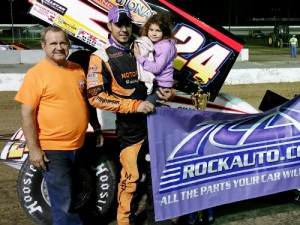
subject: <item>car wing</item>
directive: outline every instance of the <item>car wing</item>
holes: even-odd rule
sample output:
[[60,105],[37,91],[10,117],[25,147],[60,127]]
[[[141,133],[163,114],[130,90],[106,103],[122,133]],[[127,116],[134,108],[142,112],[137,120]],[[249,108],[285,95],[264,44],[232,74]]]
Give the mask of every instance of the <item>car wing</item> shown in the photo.
[[92,49],[97,49],[107,43],[109,32],[106,26],[108,20],[107,15],[108,10],[114,5],[126,5],[131,11],[132,17],[137,31],[152,14],[159,11],[169,14],[172,18],[174,22],[174,34],[177,41],[177,48],[178,54],[174,64],[174,75],[175,83],[174,88],[187,93],[192,93],[198,91],[199,86],[203,92],[210,93],[210,101],[214,101],[226,78],[234,63],[243,47],[243,41],[226,30],[221,27],[212,27],[195,17],[185,9],[179,7],[179,1],[153,0],[119,1],[121,0],[74,0],[70,1],[62,0],[28,0],[32,5],[29,11],[30,14],[49,24],[63,28],[68,34],[86,44]]

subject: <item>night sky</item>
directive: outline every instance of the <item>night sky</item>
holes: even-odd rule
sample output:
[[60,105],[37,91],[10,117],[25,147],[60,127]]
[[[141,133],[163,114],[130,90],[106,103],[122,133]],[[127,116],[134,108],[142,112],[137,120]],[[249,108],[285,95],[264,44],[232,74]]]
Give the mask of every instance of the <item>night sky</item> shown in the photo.
[[[251,25],[255,26],[266,25],[273,25],[274,22],[253,21],[253,18],[295,18],[300,17],[299,2],[298,0],[244,0],[214,0],[216,1],[208,0],[170,0],[188,11],[192,12],[197,17],[206,23],[212,25],[214,24],[224,26],[240,26]],[[15,24],[28,23],[38,23],[37,19],[27,14],[31,5],[25,0],[13,0],[13,19]],[[10,8],[10,4],[9,0],[2,0],[0,12],[0,24],[11,24]],[[293,25],[300,25],[300,21],[296,21]]]
[[[215,24],[223,26],[228,26],[230,20],[230,25],[235,26],[240,26],[251,25],[255,26],[268,25],[273,25],[275,22],[266,22],[266,19],[263,23],[261,20],[257,21],[257,18],[267,18],[271,20],[275,18],[279,21],[279,18],[295,18],[295,17],[300,19],[299,0],[230,0],[169,0],[179,5],[183,8],[188,8],[199,18],[203,21],[209,24]],[[300,26],[300,20],[296,23]]]
[[[31,5],[26,1],[28,0],[14,0],[12,4],[13,14],[13,22],[16,24],[39,23],[36,19],[31,16],[27,14]],[[10,24],[11,22],[10,6],[10,2],[7,0],[3,0],[1,1],[0,18],[0,24]]]

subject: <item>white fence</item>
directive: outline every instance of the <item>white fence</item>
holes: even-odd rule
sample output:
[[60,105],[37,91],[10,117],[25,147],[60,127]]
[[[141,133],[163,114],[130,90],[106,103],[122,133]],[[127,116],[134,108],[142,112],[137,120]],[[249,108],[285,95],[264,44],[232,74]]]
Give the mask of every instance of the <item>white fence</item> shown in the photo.
[[[253,68],[251,69],[232,69],[225,80],[225,84],[230,85],[242,84],[265,83],[270,83],[293,82],[300,82],[300,68]],[[19,88],[23,80],[25,73],[0,73],[0,91],[17,91]]]
[[[229,26],[223,26],[223,28],[227,30],[236,35],[247,36],[249,35],[249,31],[258,30],[262,31],[262,33],[267,34],[272,33],[274,30],[274,26],[233,26],[227,27]],[[289,33],[291,34],[300,35],[300,26],[289,26]]]

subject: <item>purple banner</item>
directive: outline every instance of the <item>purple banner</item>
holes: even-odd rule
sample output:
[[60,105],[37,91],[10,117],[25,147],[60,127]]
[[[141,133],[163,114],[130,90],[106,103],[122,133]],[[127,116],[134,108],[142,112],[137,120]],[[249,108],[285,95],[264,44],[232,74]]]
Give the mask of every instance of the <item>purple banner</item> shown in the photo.
[[148,116],[148,127],[154,202],[156,220],[159,221],[180,216],[196,211],[220,205],[284,191],[300,187],[300,95],[278,107],[263,113],[242,115],[203,111],[157,107],[156,113]]

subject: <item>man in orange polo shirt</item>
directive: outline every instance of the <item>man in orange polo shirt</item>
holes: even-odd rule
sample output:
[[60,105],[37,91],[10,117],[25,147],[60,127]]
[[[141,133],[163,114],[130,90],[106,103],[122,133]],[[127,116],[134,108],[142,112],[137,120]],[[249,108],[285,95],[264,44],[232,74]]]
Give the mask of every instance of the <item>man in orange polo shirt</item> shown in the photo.
[[[42,170],[43,175],[47,185],[51,205],[52,215],[53,225],[76,225],[83,224],[78,214],[72,212],[72,207],[73,177],[76,171],[77,156],[81,147],[83,146],[89,118],[85,92],[86,84],[86,77],[82,68],[77,64],[67,60],[70,44],[69,39],[66,33],[58,27],[51,26],[44,29],[42,33],[42,47],[46,54],[45,58],[28,71],[18,92],[15,99],[21,103],[22,123],[23,130],[29,151],[29,155],[30,163],[37,168]],[[101,129],[98,120],[91,122],[94,129]],[[100,135],[101,143],[104,138]]]

